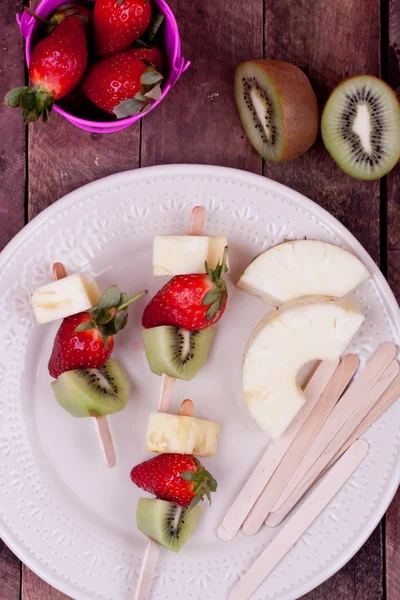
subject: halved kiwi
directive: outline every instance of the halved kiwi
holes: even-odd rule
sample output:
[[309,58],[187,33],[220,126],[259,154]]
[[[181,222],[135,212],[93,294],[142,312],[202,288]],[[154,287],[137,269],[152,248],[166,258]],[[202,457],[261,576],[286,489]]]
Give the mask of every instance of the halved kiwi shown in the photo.
[[137,519],[137,527],[143,533],[165,547],[177,553],[191,536],[195,530],[201,515],[201,508],[199,504],[191,509],[181,507],[174,503],[158,499],[139,498],[136,515]]
[[143,337],[148,361],[151,371],[158,375],[166,374],[173,377],[187,381],[191,380],[205,364],[213,334],[213,328],[211,327],[198,331],[189,331],[173,326],[160,326],[143,330]]
[[235,75],[235,94],[238,110],[249,140],[260,155],[266,160],[276,162],[296,158],[309,149],[315,142],[318,132],[318,110],[316,96],[306,75],[297,66],[277,60],[253,60],[239,65]]
[[326,148],[343,171],[356,178],[366,180],[378,179],[388,173],[396,164],[400,157],[400,106],[394,91],[385,83],[376,77],[364,75],[349,78],[340,84],[331,94],[323,112],[321,125],[322,137]]
[[117,360],[111,359],[98,369],[78,369],[65,372],[52,382],[53,391],[58,402],[65,410],[75,417],[102,416],[118,412],[124,409],[127,403],[130,387],[128,379]]

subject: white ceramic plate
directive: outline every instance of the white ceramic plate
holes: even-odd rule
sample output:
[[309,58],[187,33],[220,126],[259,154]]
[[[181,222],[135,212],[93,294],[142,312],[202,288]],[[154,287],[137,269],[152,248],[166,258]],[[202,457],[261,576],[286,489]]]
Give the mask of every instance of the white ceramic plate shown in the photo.
[[[177,383],[175,405],[188,396],[195,401],[196,415],[222,422],[220,455],[206,462],[220,484],[211,508],[205,506],[201,527],[179,555],[163,551],[151,597],[166,600],[223,600],[234,583],[277,532],[266,527],[255,537],[238,536],[230,543],[219,541],[214,530],[267,443],[264,434],[259,430],[243,405],[240,382],[241,358],[246,339],[267,308],[260,300],[239,290],[232,285],[248,262],[264,249],[287,238],[317,238],[338,244],[358,255],[374,275],[353,294],[368,318],[349,349],[359,354],[363,363],[384,340],[399,343],[399,307],[378,268],[352,235],[323,209],[299,194],[273,181],[240,171],[206,166],[167,166],[122,173],[85,186],[48,208],[26,227],[0,255],[0,533],[5,542],[38,575],[76,600],[125,600],[132,599],[146,539],[135,528],[135,510],[140,491],[128,480],[131,466],[147,457],[142,451],[148,415],[156,408],[160,379],[149,371],[141,344],[140,320],[145,300],[131,306],[129,327],[117,338],[115,355],[129,372],[133,386],[127,410],[109,418],[117,453],[118,466],[111,471],[103,464],[90,419],[73,419],[56,404],[50,388],[47,363],[57,325],[36,326],[29,302],[31,289],[51,279],[51,263],[60,259],[70,271],[93,270],[102,288],[115,282],[130,294],[147,287],[152,295],[165,280],[151,276],[152,235],[186,232],[191,208],[197,204],[205,205],[208,215],[206,232],[228,236],[230,245],[230,297],[227,312],[218,326],[208,364],[191,383]],[[294,600],[333,574],[357,551],[381,518],[399,483],[400,402],[395,404],[366,434],[371,450],[359,469],[253,597],[258,600]]]

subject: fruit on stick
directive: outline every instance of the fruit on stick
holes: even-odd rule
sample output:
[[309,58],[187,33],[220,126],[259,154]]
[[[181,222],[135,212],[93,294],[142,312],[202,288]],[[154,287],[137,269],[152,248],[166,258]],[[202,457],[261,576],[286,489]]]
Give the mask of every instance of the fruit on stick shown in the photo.
[[142,331],[148,363],[152,372],[160,376],[164,374],[173,377],[187,381],[192,380],[206,362],[210,345],[214,333],[212,327],[198,331],[189,331],[173,326],[161,326],[148,329]]
[[217,454],[218,448],[218,440],[220,428],[220,424],[212,421],[197,418],[190,416],[177,415],[157,412],[150,415],[148,428],[146,436],[145,450],[150,452],[192,454],[199,456],[212,456]]
[[328,100],[323,112],[321,126],[322,137],[326,148],[343,171],[356,178],[364,180],[374,180],[382,177],[392,170],[400,158],[400,109],[399,102],[394,91],[388,85],[378,78],[368,75],[360,75],[345,80],[334,90]]
[[341,297],[348,293],[370,277],[370,273],[360,260],[348,251],[329,243],[315,240],[292,240],[275,246],[267,250],[255,258],[246,269],[238,281],[237,286],[245,291],[260,297],[270,304],[277,306],[284,302],[305,296],[314,295],[323,295]]
[[97,417],[112,414],[123,410],[127,403],[130,388],[129,381],[124,371],[116,360],[111,359],[98,369],[77,369],[63,373],[51,385],[58,403],[69,413],[75,417]]
[[140,58],[154,67],[159,73],[164,74],[166,65],[165,57],[161,51],[155,46],[151,47],[141,46],[134,46],[126,51],[127,53],[136,58]]
[[128,319],[128,313],[127,309],[130,304],[143,296],[147,292],[145,291],[130,299],[125,292],[121,294],[117,286],[113,285],[108,288],[100,299],[96,308],[90,312],[82,312],[68,317],[62,321],[55,338],[48,366],[50,375],[55,378],[59,377],[63,372],[79,368],[100,368],[109,358],[113,350],[114,342],[113,336],[120,332],[126,326]]
[[42,324],[65,318],[74,314],[92,309],[97,306],[101,296],[97,283],[93,276],[87,273],[69,275],[64,278],[44,285],[34,290],[31,297],[31,301],[33,310],[38,323]]
[[94,19],[95,41],[96,51],[99,57],[103,58],[127,49],[134,42],[146,31],[150,24],[152,13],[151,3],[150,0],[96,0],[94,8]]
[[140,59],[132,56],[126,51],[109,57],[92,65],[85,77],[82,84],[82,91],[87,98],[102,110],[119,118],[123,118],[138,114],[147,108],[152,101],[152,93],[156,87],[160,85],[163,78],[160,73]]
[[145,328],[151,328],[163,325],[172,325],[186,330],[193,331],[205,329],[216,323],[222,316],[226,307],[228,293],[224,278],[227,268],[226,264],[228,247],[225,247],[221,262],[213,269],[206,266],[207,274],[198,274],[178,275],[172,278],[154,297],[146,307],[143,314],[142,323]]
[[343,352],[365,319],[355,304],[347,300],[321,296],[303,298],[286,303],[263,319],[252,333],[244,353],[243,372],[243,387],[244,397],[250,411],[260,427],[274,439],[281,436],[304,403],[304,394],[296,383],[296,376],[301,367],[312,360],[336,360]]
[[177,553],[193,534],[199,521],[201,514],[201,506],[197,505],[192,509],[184,508],[174,503],[158,499],[140,498],[138,503],[136,515],[137,519],[137,527],[143,534],[149,537],[168,549]]
[[209,269],[215,269],[218,263],[222,261],[224,249],[227,245],[227,241],[226,237],[218,236],[211,237],[205,236],[183,235],[164,235],[162,236],[155,236],[153,242],[153,275],[159,276],[166,275],[176,275],[198,273],[206,273],[205,263],[207,263]]
[[131,479],[137,486],[163,500],[174,502],[182,506],[192,508],[206,497],[211,504],[211,494],[217,490],[217,483],[211,474],[207,471],[199,460],[193,456],[174,453],[169,454],[161,454],[135,466],[131,471]]
[[249,140],[260,155],[267,161],[277,162],[296,158],[308,150],[314,143],[317,137],[319,128],[317,100],[307,76],[297,67],[291,64],[276,60],[252,60],[239,65],[235,74],[235,96],[239,114]]
[[42,117],[44,123],[48,122],[55,101],[69,94],[79,83],[87,67],[87,45],[85,29],[85,18],[81,15],[64,17],[51,34],[40,41],[33,50],[29,70],[30,86],[22,86],[9,91],[5,98],[5,103],[10,107],[22,109],[25,122],[29,123]]

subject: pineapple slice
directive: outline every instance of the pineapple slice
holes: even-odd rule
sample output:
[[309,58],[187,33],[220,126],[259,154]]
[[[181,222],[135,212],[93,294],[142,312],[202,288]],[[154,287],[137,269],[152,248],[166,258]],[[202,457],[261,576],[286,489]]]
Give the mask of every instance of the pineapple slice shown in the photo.
[[187,274],[194,273],[205,273],[205,262],[207,261],[209,268],[214,269],[222,260],[224,249],[227,245],[227,238],[219,236],[212,237],[191,235],[165,235],[163,236],[156,236],[153,241],[153,275],[159,276]]
[[150,417],[145,446],[146,451],[154,452],[169,453],[192,454],[199,456],[212,456],[217,453],[218,445],[218,439],[220,427],[219,423],[187,416],[162,413],[151,413]]
[[95,308],[100,300],[101,294],[96,281],[93,276],[88,273],[74,274],[52,282],[35,289],[32,294],[31,300],[34,313],[38,323],[42,324],[65,318],[77,313]]

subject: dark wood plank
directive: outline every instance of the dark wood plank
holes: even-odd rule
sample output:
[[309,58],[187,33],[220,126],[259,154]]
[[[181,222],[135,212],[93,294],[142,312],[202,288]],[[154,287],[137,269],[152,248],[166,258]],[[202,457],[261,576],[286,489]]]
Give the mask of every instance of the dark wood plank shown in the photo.
[[[350,0],[299,0],[295,2],[284,0],[277,2],[266,0],[265,23],[265,56],[294,63],[306,72],[310,79],[322,107],[331,90],[345,77],[363,72],[380,75],[380,0],[365,0],[361,3]],[[361,182],[351,178],[342,172],[324,148],[322,141],[318,140],[315,146],[307,153],[295,161],[274,165],[265,165],[264,174],[293,188],[314,200],[333,214],[354,233],[375,260],[379,262],[379,182]]]
[[22,579],[21,600],[73,600],[67,596],[51,587],[31,571],[23,564],[22,573]]
[[262,19],[263,11],[262,0],[248,0],[244,2],[226,2],[211,0],[203,0],[199,2],[188,2],[184,0],[171,0],[170,5],[177,18],[182,40],[183,55],[193,63],[181,77],[166,99],[157,109],[143,120],[142,139],[142,165],[173,163],[204,163],[235,167],[261,173],[261,160],[253,151],[245,140],[243,131],[236,109],[233,91],[234,70],[240,62],[254,56],[262,56]]
[[[0,250],[24,226],[25,178],[25,154],[26,150],[25,127],[18,111],[1,105],[0,110],[0,174],[1,185],[0,190]],[[16,12],[20,12],[22,4],[20,0],[2,3],[0,16],[1,88],[1,101],[9,89],[25,84],[25,77],[23,55],[23,40],[20,34],[15,18]]]
[[[300,67],[309,77],[322,107],[333,88],[345,77],[362,72],[380,75],[380,0],[366,0],[360,3],[349,0],[306,0],[273,2],[266,0],[265,9],[265,57],[289,61]],[[376,261],[380,259],[380,182],[360,182],[344,174],[335,164],[319,139],[310,151],[295,161],[275,165],[265,164],[264,174],[293,188],[309,197],[327,209],[352,231]],[[313,600],[340,598],[347,600],[379,600],[382,596],[382,533],[380,525],[360,552],[344,569],[308,596]]]
[[20,596],[21,570],[21,563],[2,541],[0,538],[0,598],[6,600],[19,600]]
[[[387,244],[388,280],[398,301],[400,300],[400,175],[399,164],[387,178],[387,210],[388,214],[387,231]],[[386,515],[386,576],[387,600],[398,600],[400,596],[400,490],[396,495]],[[400,0],[389,0],[388,5],[389,28],[388,33],[389,37],[388,72],[388,82],[397,93],[399,98],[400,92]]]

